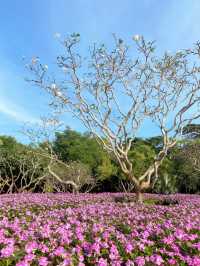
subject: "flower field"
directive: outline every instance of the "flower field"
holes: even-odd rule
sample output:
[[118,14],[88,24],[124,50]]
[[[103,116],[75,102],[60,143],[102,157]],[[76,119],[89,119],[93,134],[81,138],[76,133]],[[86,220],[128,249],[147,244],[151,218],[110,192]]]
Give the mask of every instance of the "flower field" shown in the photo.
[[[72,266],[97,265],[102,266],[111,265],[118,266],[122,265],[126,266],[131,265],[141,266],[146,265],[181,265],[200,266],[200,196],[190,195],[182,195],[164,196],[145,194],[145,204],[138,204],[134,202],[135,194],[129,194],[129,201],[125,203],[119,200],[122,194],[105,193],[101,194],[80,194],[76,195],[68,194],[32,194],[0,195],[0,266],[15,265],[19,266],[36,265],[44,266],[49,265],[67,265]],[[173,199],[177,204],[166,205],[157,203],[165,201],[165,197]]]

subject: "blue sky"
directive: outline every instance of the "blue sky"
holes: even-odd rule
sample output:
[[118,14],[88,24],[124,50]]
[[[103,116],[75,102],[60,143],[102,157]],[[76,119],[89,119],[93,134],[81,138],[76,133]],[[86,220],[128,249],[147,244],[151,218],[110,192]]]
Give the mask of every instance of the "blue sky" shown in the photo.
[[[22,57],[30,58],[37,55],[50,65],[55,62],[55,58],[58,53],[59,45],[53,35],[57,32],[64,36],[69,33],[78,32],[81,34],[83,48],[94,42],[104,42],[109,44],[112,39],[112,32],[126,40],[130,41],[133,35],[138,34],[143,35],[146,39],[155,40],[160,51],[169,50],[174,50],[189,47],[195,42],[200,39],[200,22],[199,18],[200,10],[200,0],[169,0],[165,1],[157,0],[59,0],[7,0],[1,2],[0,11],[0,121],[0,135],[5,134],[14,136],[21,141],[25,141],[24,136],[19,133],[24,123],[28,122],[33,124],[39,122],[40,116],[44,116],[48,111],[48,100],[45,93],[27,84],[24,80],[27,74],[24,67],[24,63]],[[67,125],[76,130],[84,130],[80,123],[68,117],[65,121]],[[155,129],[145,125],[142,132],[143,136],[148,136],[156,134]]]

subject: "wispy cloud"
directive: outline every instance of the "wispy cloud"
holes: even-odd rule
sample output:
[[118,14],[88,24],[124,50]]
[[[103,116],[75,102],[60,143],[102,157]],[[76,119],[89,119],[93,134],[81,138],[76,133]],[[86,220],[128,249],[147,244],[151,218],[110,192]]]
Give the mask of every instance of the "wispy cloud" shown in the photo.
[[40,120],[31,115],[27,113],[28,112],[21,107],[5,99],[1,99],[0,97],[0,116],[1,114],[1,113],[20,123],[27,123],[25,122],[34,123],[39,123],[40,121]]

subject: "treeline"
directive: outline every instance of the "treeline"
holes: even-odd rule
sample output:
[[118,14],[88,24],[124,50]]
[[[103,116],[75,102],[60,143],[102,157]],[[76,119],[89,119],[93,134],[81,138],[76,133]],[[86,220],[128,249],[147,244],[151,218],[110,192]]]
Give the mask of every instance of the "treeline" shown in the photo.
[[[37,145],[25,145],[17,142],[13,137],[7,136],[0,136],[0,193],[14,193],[26,191],[39,192],[62,192],[69,191],[92,192],[99,192],[134,191],[134,185],[125,179],[125,177],[115,161],[113,156],[107,154],[90,134],[82,134],[67,128],[63,133],[56,133],[54,141],[48,142],[44,142]],[[148,192],[161,193],[196,193],[200,192],[200,142],[198,135],[190,134],[186,132],[184,140],[177,143],[176,147],[171,150],[158,172],[159,177],[153,188]],[[146,139],[138,138],[133,141],[129,154],[134,168],[135,174],[139,176],[144,172],[162,147],[162,138],[158,136]]]

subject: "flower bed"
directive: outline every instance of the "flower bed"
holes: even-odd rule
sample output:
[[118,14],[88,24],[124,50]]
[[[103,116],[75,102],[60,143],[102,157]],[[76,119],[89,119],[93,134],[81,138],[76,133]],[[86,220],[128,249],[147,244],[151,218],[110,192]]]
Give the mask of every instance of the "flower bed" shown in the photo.
[[161,202],[170,196],[153,195],[146,194],[145,199],[148,204],[138,204],[134,202],[135,195],[130,193],[128,202],[115,201],[116,197],[120,197],[122,194],[105,193],[101,194],[81,194],[77,195],[67,194],[31,194],[0,195],[0,265],[15,265],[20,266],[33,265],[67,265],[72,266],[97,265],[101,266],[110,265],[134,265],[138,266],[147,265],[181,265],[200,266],[200,196],[188,195],[170,195],[172,202],[179,203],[167,206],[160,204],[154,204],[154,202]]

